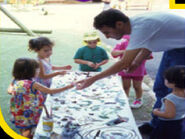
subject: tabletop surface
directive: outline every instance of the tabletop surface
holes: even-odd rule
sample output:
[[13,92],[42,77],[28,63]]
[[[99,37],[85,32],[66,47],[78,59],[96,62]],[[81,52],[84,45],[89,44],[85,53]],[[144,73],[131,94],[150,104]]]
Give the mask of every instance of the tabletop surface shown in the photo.
[[[47,108],[52,115],[54,122],[53,132],[49,133],[44,131],[42,125],[42,118],[46,115],[44,110],[42,113],[38,125],[35,132],[34,139],[42,138],[46,138],[79,139],[134,139],[141,139],[141,136],[136,125],[135,121],[133,116],[126,96],[122,89],[121,82],[117,75],[113,75],[95,82],[94,84],[87,88],[82,90],[76,90],[75,87],[71,89],[65,91],[54,95],[48,95],[45,104]],[[53,78],[51,88],[55,88],[64,87],[72,82],[87,78],[97,73],[94,72],[79,72],[75,71],[73,72],[69,72],[63,76],[58,76]],[[66,131],[67,123],[72,125],[78,134],[74,134],[69,137],[64,136]]]

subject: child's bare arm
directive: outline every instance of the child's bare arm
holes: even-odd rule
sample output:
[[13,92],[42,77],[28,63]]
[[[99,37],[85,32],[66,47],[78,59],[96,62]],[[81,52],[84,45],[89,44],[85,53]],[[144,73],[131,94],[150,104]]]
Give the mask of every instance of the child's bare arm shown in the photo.
[[74,59],[75,63],[80,64],[88,65],[88,62],[90,61],[79,59]]
[[97,63],[96,64],[95,70],[96,69],[101,66],[107,63],[108,61],[108,59],[105,60],[101,61],[103,62]]
[[40,70],[39,75],[40,78],[45,79],[49,79],[58,75],[63,75],[67,72],[65,71],[57,71],[49,74],[45,74],[44,66],[43,65],[41,61],[39,61]]
[[84,64],[89,66],[90,67],[95,68],[96,65],[94,63],[90,61],[79,59],[74,59],[75,63],[80,64]]
[[170,119],[175,117],[176,111],[175,106],[171,101],[167,100],[165,100],[165,111],[163,112],[158,109],[155,109],[153,110],[153,114],[160,117]]
[[68,66],[52,66],[52,70],[71,70],[72,68],[72,66],[70,65],[66,65]]
[[48,88],[36,82],[33,84],[33,89],[34,89],[38,90],[47,94],[53,94],[65,91],[66,90],[74,87],[74,84],[73,83],[62,88],[52,88],[54,89]]
[[112,56],[115,57],[120,55],[124,53],[126,51],[124,50],[113,50],[111,53]]
[[9,93],[7,94],[13,95],[13,84],[11,83],[8,87],[7,92]]

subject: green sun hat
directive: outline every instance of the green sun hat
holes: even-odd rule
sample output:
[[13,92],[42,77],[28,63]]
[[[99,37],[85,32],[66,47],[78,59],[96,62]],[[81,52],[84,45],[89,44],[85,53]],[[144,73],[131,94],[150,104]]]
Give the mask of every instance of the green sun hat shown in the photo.
[[85,45],[87,40],[88,41],[98,40],[97,44],[98,43],[99,44],[100,43],[100,39],[96,31],[90,31],[92,32],[88,32],[84,33],[83,40],[83,42]]

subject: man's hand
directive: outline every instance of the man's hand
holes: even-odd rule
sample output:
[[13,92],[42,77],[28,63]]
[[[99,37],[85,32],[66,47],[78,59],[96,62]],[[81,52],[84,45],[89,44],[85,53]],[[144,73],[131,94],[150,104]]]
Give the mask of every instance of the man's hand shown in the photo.
[[144,60],[145,60],[150,56],[151,52],[152,51],[147,50],[149,49],[143,48],[139,50],[139,52],[129,67],[128,66],[127,72],[130,73],[134,71],[141,65]]
[[141,64],[134,62],[136,61],[133,61],[130,66],[126,71],[127,73],[131,73],[135,71],[140,65]]
[[94,77],[90,77],[90,78],[85,79],[77,82],[76,84],[76,88],[77,90],[81,90],[88,87],[96,81],[92,78]]

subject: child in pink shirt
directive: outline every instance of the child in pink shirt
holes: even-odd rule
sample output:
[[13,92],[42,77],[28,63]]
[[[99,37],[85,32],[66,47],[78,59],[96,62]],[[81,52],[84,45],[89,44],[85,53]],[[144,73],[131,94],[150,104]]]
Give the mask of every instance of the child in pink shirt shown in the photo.
[[[141,65],[135,71],[131,73],[126,73],[123,71],[119,72],[118,74],[120,77],[121,75],[122,81],[123,88],[127,96],[129,97],[129,93],[131,85],[131,80],[133,83],[133,87],[134,89],[136,94],[136,98],[132,104],[131,103],[131,108],[138,108],[142,106],[143,105],[142,98],[142,91],[143,93],[142,86],[142,82],[144,75],[148,74],[146,72],[145,64],[146,60],[144,61],[143,61]],[[123,38],[123,42],[122,42],[119,44],[117,44],[111,53],[114,58],[120,57],[121,58],[122,58],[127,47],[129,42],[130,36],[128,35],[124,35]]]

